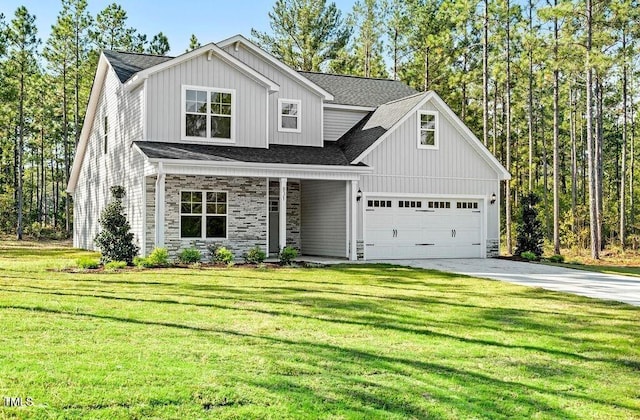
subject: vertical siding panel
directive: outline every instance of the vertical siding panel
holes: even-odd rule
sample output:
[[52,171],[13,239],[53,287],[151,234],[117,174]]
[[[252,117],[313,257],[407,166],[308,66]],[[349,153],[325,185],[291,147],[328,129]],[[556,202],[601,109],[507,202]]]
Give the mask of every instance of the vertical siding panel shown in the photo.
[[[149,121],[150,140],[174,142],[181,142],[181,85],[188,85],[236,89],[236,113],[235,117],[236,137],[235,145],[250,147],[267,147],[265,136],[265,114],[262,110],[265,99],[266,92],[265,88],[236,69],[218,59],[214,56],[212,60],[208,61],[205,54],[150,76],[148,84],[150,88],[150,98],[149,105],[150,113],[156,117]],[[203,140],[204,143],[216,144],[211,141]]]
[[[275,144],[307,145],[312,146],[323,146],[321,135],[321,116],[322,98],[317,94],[301,84],[279,69],[255,55],[241,45],[237,52],[232,45],[225,48],[226,51],[267,77],[280,85],[280,91],[270,95],[269,104],[269,142]],[[278,115],[277,102],[278,98],[297,99],[302,100],[301,126],[302,133],[284,133],[278,131]]]
[[312,255],[342,257],[346,256],[346,197],[344,193],[345,183],[341,181],[326,181],[304,180],[301,183],[301,249],[303,254]]

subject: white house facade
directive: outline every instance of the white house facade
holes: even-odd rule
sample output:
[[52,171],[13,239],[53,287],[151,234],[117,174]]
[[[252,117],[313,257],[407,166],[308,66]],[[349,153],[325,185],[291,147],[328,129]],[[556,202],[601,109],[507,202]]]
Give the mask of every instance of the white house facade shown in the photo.
[[483,258],[499,254],[500,181],[510,179],[507,171],[434,92],[420,93],[397,81],[294,71],[243,37],[238,35],[216,44],[209,44],[175,58],[121,52],[105,51],[100,58],[68,186],[74,198],[74,246],[92,250],[99,229],[98,218],[109,199],[109,187],[122,184],[126,189],[125,205],[136,241],[144,256],[157,247],[166,247],[173,256],[181,249],[194,246],[205,251],[212,243],[230,248],[238,257],[256,245],[273,254],[288,245],[298,248],[302,254],[350,259]]

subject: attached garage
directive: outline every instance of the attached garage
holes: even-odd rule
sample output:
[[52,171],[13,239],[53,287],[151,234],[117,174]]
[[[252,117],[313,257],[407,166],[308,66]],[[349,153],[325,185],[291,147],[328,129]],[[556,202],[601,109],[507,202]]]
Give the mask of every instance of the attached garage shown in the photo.
[[379,197],[371,196],[366,198],[364,205],[364,233],[365,255],[366,260],[379,259],[467,258],[483,258],[485,254],[484,232],[485,226],[484,198],[450,197]]

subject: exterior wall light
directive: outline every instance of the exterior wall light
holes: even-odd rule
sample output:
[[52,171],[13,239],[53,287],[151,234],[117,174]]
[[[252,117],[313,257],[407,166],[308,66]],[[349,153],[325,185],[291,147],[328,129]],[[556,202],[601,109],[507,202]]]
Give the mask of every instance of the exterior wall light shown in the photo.
[[363,194],[361,190],[362,189],[358,189],[357,193],[356,194],[356,200],[359,202],[362,198]]
[[492,205],[496,202],[497,198],[495,193],[494,192],[491,196],[490,200],[490,204],[492,204]]

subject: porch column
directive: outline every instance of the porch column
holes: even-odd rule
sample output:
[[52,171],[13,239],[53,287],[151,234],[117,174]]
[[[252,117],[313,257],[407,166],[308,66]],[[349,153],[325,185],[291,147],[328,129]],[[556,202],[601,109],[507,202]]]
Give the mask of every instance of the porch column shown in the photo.
[[350,201],[349,205],[351,206],[350,215],[350,227],[349,231],[350,235],[350,261],[357,261],[357,187],[357,181],[353,180],[351,182],[351,188]]
[[164,233],[165,211],[165,174],[162,166],[162,162],[158,162],[158,172],[155,191],[155,247],[164,247],[164,241],[165,237]]
[[286,222],[287,200],[287,178],[280,178],[279,184],[280,188],[279,218],[279,251],[286,247]]

